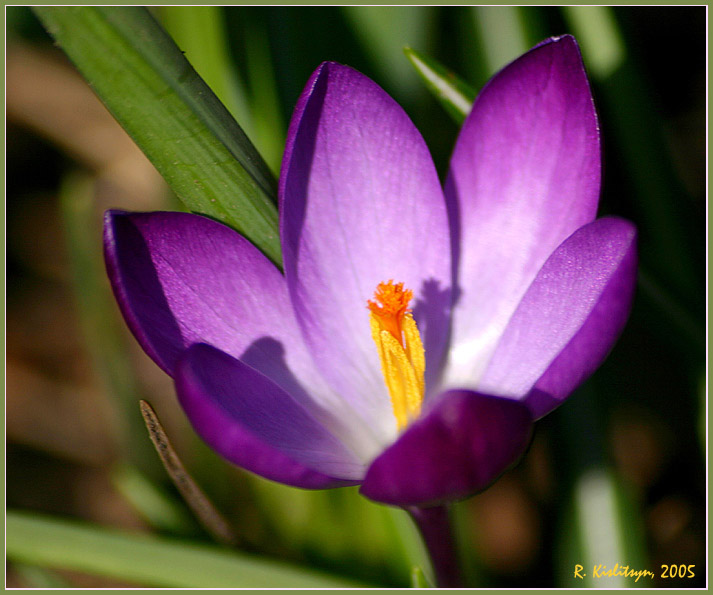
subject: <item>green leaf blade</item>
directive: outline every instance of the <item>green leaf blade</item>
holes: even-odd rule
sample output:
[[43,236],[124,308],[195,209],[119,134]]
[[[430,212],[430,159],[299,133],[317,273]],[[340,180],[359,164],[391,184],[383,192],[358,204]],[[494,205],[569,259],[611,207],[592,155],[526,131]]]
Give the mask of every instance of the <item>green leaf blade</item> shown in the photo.
[[275,181],[269,169],[237,123],[187,61],[173,41],[143,7],[36,7],[35,11],[45,26],[76,65],[111,112],[149,158],[179,197],[189,209],[226,223],[247,237],[278,265],[281,261],[279,242]]
[[292,566],[230,551],[222,548],[183,541],[98,528],[85,523],[60,519],[38,514],[15,511],[8,511],[6,518],[6,552],[9,560],[28,564],[79,571],[146,585],[166,587],[313,587],[356,587],[361,586],[339,577],[334,577]]
[[411,588],[434,588],[427,579],[421,567],[419,566],[413,566],[411,573]]
[[470,111],[476,92],[473,88],[435,60],[407,46],[403,51],[427,87],[439,101],[447,112],[460,126]]
[[230,56],[229,41],[226,29],[224,16],[225,8],[217,6],[161,6],[155,8],[158,17],[164,27],[196,70],[240,124],[244,131],[254,139],[251,113],[245,88],[238,76],[237,68]]

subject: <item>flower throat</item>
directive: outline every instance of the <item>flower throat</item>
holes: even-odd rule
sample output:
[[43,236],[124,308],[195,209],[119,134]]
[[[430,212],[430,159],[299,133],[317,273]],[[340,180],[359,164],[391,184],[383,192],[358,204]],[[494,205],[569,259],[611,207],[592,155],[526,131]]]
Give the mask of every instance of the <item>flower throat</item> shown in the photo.
[[386,386],[389,393],[398,428],[402,430],[420,414],[424,393],[425,353],[419,332],[408,305],[414,295],[411,289],[404,289],[404,284],[391,281],[378,283],[373,300],[367,301],[370,312],[370,324],[372,337],[376,345]]

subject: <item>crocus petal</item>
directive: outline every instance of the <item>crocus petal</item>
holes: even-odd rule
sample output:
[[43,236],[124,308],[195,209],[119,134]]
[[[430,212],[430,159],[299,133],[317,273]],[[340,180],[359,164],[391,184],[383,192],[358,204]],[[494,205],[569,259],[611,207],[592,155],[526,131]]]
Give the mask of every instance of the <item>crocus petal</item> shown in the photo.
[[457,267],[457,300],[453,309],[453,344],[447,379],[450,385],[468,386],[477,380],[510,316],[545,260],[560,243],[578,228],[595,218],[600,184],[600,149],[597,120],[588,83],[576,42],[570,35],[545,41],[503,69],[483,88],[464,124],[456,145],[446,186]]
[[293,313],[285,279],[273,264],[249,242],[228,227],[205,217],[184,213],[129,213],[108,211],[105,223],[105,257],[112,286],[125,319],[145,351],[170,375],[183,351],[192,344],[203,342],[214,346],[245,362],[270,378],[325,422],[330,418],[335,431],[343,432],[366,460],[378,450],[379,444],[365,425],[356,422],[342,428],[338,419],[353,420],[352,411],[325,383],[315,368]]
[[[632,223],[616,218],[602,218],[583,227],[566,240],[545,263],[512,317],[478,386],[479,390],[494,391],[500,395],[521,398],[528,395],[526,401],[536,417],[540,417],[552,409],[598,367],[611,348],[623,327],[629,314],[636,278],[636,232]],[[536,383],[536,391],[529,392]]]
[[[187,347],[196,342],[209,343],[237,357],[252,345],[259,350],[263,346],[254,344],[262,337],[272,337],[278,343],[299,343],[300,334],[296,327],[290,328],[289,301],[284,280],[277,269],[247,241],[231,229],[205,217],[183,213],[129,213],[110,211],[106,214],[105,235],[105,250],[110,279],[123,313],[143,347],[162,368],[171,374],[178,358]],[[283,314],[286,309],[287,321],[283,323]]]
[[353,404],[389,443],[395,435],[395,424],[369,328],[366,300],[372,298],[378,283],[392,279],[415,291],[414,315],[424,338],[429,373],[438,373],[448,325],[450,297],[450,246],[445,204],[437,175],[425,142],[404,112],[379,86],[351,68],[326,62],[313,74],[297,104],[289,130],[280,181],[281,231],[285,270],[295,311],[318,366],[337,392]]
[[430,505],[465,497],[486,488],[502,473],[519,459],[529,444],[532,428],[532,421],[527,407],[518,401],[481,394],[466,390],[452,390],[443,394],[435,403],[430,411],[412,423],[393,445],[383,452],[370,466],[360,489],[361,493],[372,500],[394,505]]
[[323,488],[355,484],[363,475],[363,468],[341,443],[289,395],[266,377],[249,366],[214,348],[204,344],[196,344],[186,351],[177,366],[175,380],[178,398],[196,432],[217,452],[233,463],[269,479],[304,488]]

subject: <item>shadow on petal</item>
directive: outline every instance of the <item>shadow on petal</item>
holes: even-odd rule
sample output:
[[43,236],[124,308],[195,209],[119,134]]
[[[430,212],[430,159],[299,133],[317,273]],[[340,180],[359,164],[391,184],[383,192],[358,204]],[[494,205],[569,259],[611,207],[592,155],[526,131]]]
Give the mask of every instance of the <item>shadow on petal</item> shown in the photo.
[[180,403],[196,431],[214,450],[233,463],[269,479],[304,488],[324,488],[356,484],[363,475],[363,467],[344,444],[289,395],[271,380],[251,367],[223,352],[205,344],[197,344],[188,349],[179,361],[176,377],[176,388]]
[[426,368],[425,377],[427,392],[438,384],[450,336],[450,315],[455,293],[450,287],[441,288],[439,280],[432,278],[423,281],[416,301],[412,309],[413,316],[418,326],[426,353]]

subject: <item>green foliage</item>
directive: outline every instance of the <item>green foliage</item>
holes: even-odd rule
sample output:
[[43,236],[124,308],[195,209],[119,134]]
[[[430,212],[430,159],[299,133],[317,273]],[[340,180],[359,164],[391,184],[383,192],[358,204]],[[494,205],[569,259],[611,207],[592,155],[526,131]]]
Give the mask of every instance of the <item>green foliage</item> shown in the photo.
[[433,588],[433,586],[428,582],[422,569],[418,566],[414,566],[412,569],[411,578],[411,588]]
[[335,588],[360,586],[346,580],[219,548],[182,541],[110,530],[78,522],[29,513],[9,511],[6,518],[6,550],[8,559],[25,563],[97,574],[155,587],[330,587]]
[[439,101],[456,123],[461,124],[469,112],[476,94],[475,90],[455,74],[433,59],[409,47],[405,47],[404,52],[416,70],[427,87]]
[[233,118],[191,66],[176,45],[144,7],[36,7],[35,11],[49,31],[76,65],[111,112],[149,158],[179,197],[190,210],[215,218],[233,227],[247,237],[278,265],[281,261],[277,224],[275,181],[267,166]]

